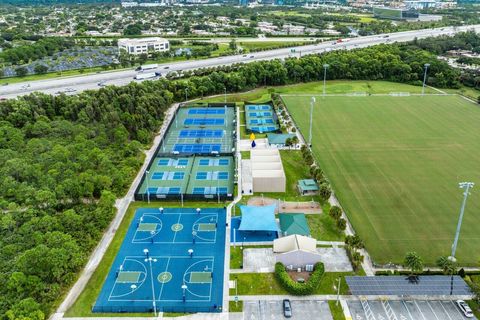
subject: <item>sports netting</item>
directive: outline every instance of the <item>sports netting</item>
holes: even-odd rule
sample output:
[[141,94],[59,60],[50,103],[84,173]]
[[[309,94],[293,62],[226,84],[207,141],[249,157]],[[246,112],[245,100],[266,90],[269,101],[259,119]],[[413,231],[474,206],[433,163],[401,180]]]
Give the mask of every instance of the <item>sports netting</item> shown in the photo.
[[221,196],[222,199],[233,196],[234,182],[234,173],[235,163],[232,156],[218,156],[214,157],[198,156],[176,159],[168,157],[156,158],[146,174],[135,196],[136,200],[150,200],[170,198],[178,199],[182,197],[185,199],[192,198],[209,198]]

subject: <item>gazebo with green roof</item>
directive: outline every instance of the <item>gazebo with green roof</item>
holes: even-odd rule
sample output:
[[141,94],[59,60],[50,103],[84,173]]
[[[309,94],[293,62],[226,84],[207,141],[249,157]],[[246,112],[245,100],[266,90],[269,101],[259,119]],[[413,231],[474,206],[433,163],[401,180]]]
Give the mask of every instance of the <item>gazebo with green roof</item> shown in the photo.
[[283,236],[286,236],[296,234],[306,236],[310,236],[310,232],[308,224],[305,215],[302,213],[280,213],[279,218],[280,228]]
[[306,179],[302,180],[298,180],[297,186],[299,191],[301,194],[302,195],[310,195],[315,194],[318,192],[319,188],[315,180],[311,179]]

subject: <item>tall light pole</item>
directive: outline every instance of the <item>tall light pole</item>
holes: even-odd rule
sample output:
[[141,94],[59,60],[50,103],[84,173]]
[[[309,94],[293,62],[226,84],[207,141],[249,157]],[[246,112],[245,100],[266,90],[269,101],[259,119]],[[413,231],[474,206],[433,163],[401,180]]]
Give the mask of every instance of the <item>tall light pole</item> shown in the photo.
[[329,66],[328,64],[324,64],[323,66],[324,70],[324,74],[323,87],[323,96],[327,95],[326,94],[326,75],[327,69]]
[[182,293],[182,299],[184,303],[186,300],[186,291],[188,288],[186,284],[184,282],[182,286],[181,285]]
[[465,208],[468,195],[469,195],[469,188],[473,188],[474,184],[473,182],[462,182],[458,184],[460,188],[465,190],[463,194],[464,196],[461,208],[455,236],[454,243],[453,241],[451,256],[448,258],[452,261],[456,261],[455,255],[458,242],[459,235],[462,223]]
[[145,262],[149,262],[150,272],[151,283],[152,295],[152,304],[154,312],[155,318],[157,314],[156,305],[156,301],[154,283],[153,276],[153,272],[152,261],[156,263],[157,259],[153,259],[152,257],[148,255],[148,249],[145,249],[143,250],[147,257],[146,259],[145,257]]
[[188,100],[188,87],[186,87],[185,90],[185,102],[189,101]]
[[308,141],[309,147],[311,147],[312,136],[312,132],[313,112],[313,108],[316,101],[315,97],[311,97],[310,104],[310,119],[309,136],[309,143]]
[[427,63],[425,64],[424,65],[424,77],[422,89],[422,96],[424,95],[426,83],[427,73],[428,67],[431,65]]
[[149,188],[148,177],[149,171],[147,170],[145,170],[145,178],[147,190],[147,198],[149,204],[150,202],[150,192]]
[[224,86],[224,101],[226,107],[226,86]]

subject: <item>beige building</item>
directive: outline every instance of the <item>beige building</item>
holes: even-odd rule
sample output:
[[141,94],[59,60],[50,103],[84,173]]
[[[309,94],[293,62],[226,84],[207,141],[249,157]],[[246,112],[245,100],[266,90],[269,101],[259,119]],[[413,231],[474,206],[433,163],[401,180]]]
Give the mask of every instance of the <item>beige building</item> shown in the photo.
[[286,188],[286,178],[281,159],[280,154],[278,149],[251,149],[251,165],[253,189],[254,192],[285,192]]
[[273,247],[276,262],[280,262],[291,270],[299,268],[304,268],[308,265],[314,265],[318,262],[321,262],[321,255],[317,252],[316,245],[316,239],[295,234],[277,239],[274,240]]
[[148,38],[139,38],[131,39],[127,38],[118,40],[118,47],[120,51],[125,50],[128,54],[137,55],[150,52],[157,52],[168,51],[170,48],[169,41],[166,39],[158,37],[150,37]]

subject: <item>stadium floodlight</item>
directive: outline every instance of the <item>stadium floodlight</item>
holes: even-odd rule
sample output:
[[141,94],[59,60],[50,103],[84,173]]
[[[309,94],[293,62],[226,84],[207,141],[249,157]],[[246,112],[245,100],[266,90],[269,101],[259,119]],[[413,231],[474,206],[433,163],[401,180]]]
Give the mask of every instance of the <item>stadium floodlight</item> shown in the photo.
[[147,170],[145,170],[145,178],[147,190],[147,198],[149,204],[150,202],[150,192],[149,188],[148,177],[149,171]]
[[311,146],[312,137],[313,113],[313,107],[316,101],[315,97],[311,97],[310,104],[310,119],[309,136],[309,140],[308,142],[310,148]]
[[323,96],[327,95],[326,94],[326,75],[327,69],[329,66],[328,64],[324,64],[323,66],[324,70],[324,74],[323,89]]
[[428,66],[429,68],[430,64],[427,63],[425,64],[424,65],[424,77],[422,89],[422,96],[424,95],[426,83],[427,75]]
[[473,182],[461,182],[458,187],[464,190],[463,196],[464,195],[459,218],[457,225],[456,233],[452,247],[451,256],[448,258],[452,261],[456,261],[455,255],[459,237],[461,227],[465,208],[467,199],[469,194],[470,194],[468,189],[473,188],[474,184]]

